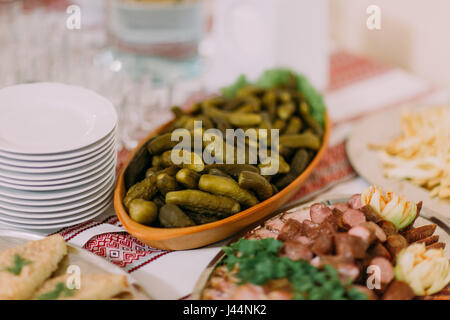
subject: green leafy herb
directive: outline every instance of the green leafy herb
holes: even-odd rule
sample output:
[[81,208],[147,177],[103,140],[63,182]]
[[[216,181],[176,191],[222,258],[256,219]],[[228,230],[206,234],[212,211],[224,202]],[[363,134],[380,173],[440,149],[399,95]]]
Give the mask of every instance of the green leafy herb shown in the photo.
[[242,88],[250,84],[247,80],[245,76],[246,75],[240,75],[234,83],[229,86],[225,87],[221,89],[223,96],[227,98],[231,98],[235,97],[238,91]]
[[353,288],[348,290],[341,282],[339,278],[338,273],[331,265],[327,265],[321,270],[304,261],[294,261],[286,257],[281,257],[277,255],[284,242],[269,238],[260,240],[250,240],[242,239],[222,249],[227,254],[224,262],[230,272],[236,265],[238,268],[237,276],[240,280],[240,284],[249,283],[260,285],[264,285],[270,280],[285,278],[289,280],[293,288],[295,299],[321,300],[349,299],[353,300],[362,299],[367,299],[366,295]]
[[249,85],[253,85],[257,87],[264,88],[281,87],[286,86],[294,88],[302,93],[310,108],[311,116],[324,127],[325,121],[325,113],[326,107],[322,95],[316,90],[305,76],[294,72],[288,69],[278,68],[266,70],[257,80],[254,84],[250,83],[246,78],[245,75],[240,75],[236,81],[231,85],[222,89],[222,94],[227,98],[231,98],[235,97],[238,91],[242,88]]
[[15,275],[20,275],[21,272],[24,266],[31,264],[31,262],[23,258],[18,254],[16,254],[14,255],[13,266],[9,267],[6,268],[6,271]]
[[58,282],[60,283],[57,283],[53,291],[48,292],[43,294],[38,297],[39,300],[55,300],[59,298],[60,297],[70,297],[74,295],[76,290],[77,289],[70,289],[62,282]]

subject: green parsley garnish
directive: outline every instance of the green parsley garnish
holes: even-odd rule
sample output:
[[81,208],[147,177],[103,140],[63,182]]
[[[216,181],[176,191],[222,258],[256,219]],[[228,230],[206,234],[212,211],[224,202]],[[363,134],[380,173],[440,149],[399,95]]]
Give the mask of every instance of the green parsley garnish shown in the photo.
[[15,254],[14,257],[13,266],[9,267],[6,268],[6,271],[15,275],[20,275],[21,272],[24,266],[31,264],[31,261],[29,261],[23,258],[18,254]]
[[341,282],[337,270],[330,265],[327,265],[321,270],[304,261],[294,261],[286,257],[281,257],[277,255],[284,242],[269,238],[260,240],[250,240],[242,239],[237,242],[233,243],[228,247],[223,247],[223,251],[227,254],[224,262],[230,272],[237,265],[238,269],[236,276],[240,279],[240,284],[249,283],[257,285],[264,285],[270,280],[285,278],[291,283],[294,291],[294,299],[321,300],[340,300],[344,299],[355,300],[367,299],[367,296],[354,288],[348,289]]
[[60,283],[57,283],[54,290],[43,294],[38,297],[39,300],[55,300],[62,296],[63,297],[70,297],[74,295],[76,290],[77,289],[71,289],[67,288],[65,284],[62,282],[58,282]]

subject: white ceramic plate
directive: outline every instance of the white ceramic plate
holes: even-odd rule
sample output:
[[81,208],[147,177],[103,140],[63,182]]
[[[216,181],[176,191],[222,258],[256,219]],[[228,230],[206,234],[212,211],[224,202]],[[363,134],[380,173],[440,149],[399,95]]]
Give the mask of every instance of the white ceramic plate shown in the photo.
[[2,177],[0,172],[0,182],[9,183],[7,184],[22,186],[54,186],[61,185],[76,181],[81,181],[104,170],[112,164],[116,162],[116,155],[111,155],[110,157],[102,160],[94,167],[90,170],[78,175],[71,176],[64,178],[52,180],[22,180]]
[[[50,210],[39,210],[37,209],[47,208],[49,207],[36,207],[37,211],[20,211],[8,209],[0,208],[0,214],[2,214],[13,217],[24,218],[48,219],[53,218],[64,217],[76,214],[92,208],[96,206],[102,202],[110,196],[114,186],[106,186],[101,192],[95,193],[95,197],[91,197],[93,199],[77,201],[75,205],[72,204],[73,208],[65,209],[64,206],[58,206],[50,207],[49,206]],[[36,208],[30,207],[27,208],[33,208],[30,210],[34,210]]]
[[[36,181],[47,182],[47,185],[52,181],[56,180],[61,181],[67,181],[67,178],[70,178],[84,174],[87,176],[92,174],[92,172],[96,167],[106,163],[117,156],[117,153],[115,149],[113,149],[110,155],[105,155],[104,158],[99,160],[99,164],[88,165],[73,169],[59,172],[34,174],[8,171],[4,170],[0,170],[0,180],[5,179],[14,180],[23,182],[24,181]],[[55,184],[62,184],[59,182]]]
[[106,174],[114,170],[115,168],[115,163],[111,161],[111,164],[105,169],[98,173],[78,181],[72,182],[65,184],[46,186],[26,186],[7,183],[0,181],[0,187],[4,187],[10,189],[26,191],[32,191],[36,192],[43,191],[52,191],[63,190],[78,187],[88,183],[94,182],[94,181],[99,179]]
[[113,129],[117,122],[117,116],[114,107],[108,100],[92,91],[84,88],[55,83],[34,83],[32,84],[22,84],[4,88],[0,90],[0,144],[0,150],[13,153],[34,154],[48,154],[66,152],[85,147],[97,142],[108,135]]
[[[104,190],[105,186],[111,186],[115,184],[115,175],[112,175],[111,180],[107,180],[96,188],[73,196],[58,199],[48,200],[42,200],[38,201],[34,200],[29,200],[10,198],[0,199],[0,203],[7,203],[15,205],[19,205],[31,207],[49,207],[47,206],[53,207],[63,205],[72,205],[80,202],[78,201],[83,201],[89,198],[92,200],[92,194],[100,190]],[[58,211],[62,209],[58,207]]]
[[67,159],[52,161],[44,161],[16,160],[13,158],[9,158],[0,156],[0,165],[6,166],[10,166],[28,168],[49,168],[56,167],[65,166],[76,163],[80,163],[106,151],[110,146],[113,141],[115,141],[115,135],[111,135],[109,138],[102,143],[98,145],[98,148],[87,154],[77,157]]
[[22,217],[23,216],[27,217],[31,214],[44,217],[57,216],[64,216],[68,210],[73,213],[81,212],[85,208],[94,204],[97,200],[102,198],[108,191],[114,187],[114,180],[108,182],[97,191],[91,192],[84,197],[75,201],[70,201],[70,199],[66,202],[56,205],[41,205],[39,203],[35,206],[22,205],[4,202],[0,201],[0,209],[3,213],[7,212],[9,215]]
[[12,217],[8,215],[2,214],[0,212],[0,221],[7,222],[24,224],[31,225],[47,225],[63,223],[78,220],[91,215],[103,209],[107,204],[111,204],[112,198],[112,193],[109,193],[108,196],[96,205],[81,212],[74,214],[68,215],[64,217],[42,218],[34,218],[33,214],[31,217],[25,218]]
[[[369,149],[369,143],[376,144],[386,143],[396,137],[401,133],[400,124],[400,108],[395,108],[368,117],[359,122],[354,128],[346,144],[346,150],[350,161],[355,170],[365,179],[370,183],[382,187],[386,190],[391,190],[405,195],[411,200],[416,202],[423,201],[424,205],[433,210],[445,216],[450,222],[450,200],[446,200],[435,198],[431,198],[428,190],[415,185],[406,180],[397,180],[386,178],[384,175],[383,166],[378,155],[377,151]],[[406,107],[410,109],[419,107],[411,105]]]
[[83,167],[90,166],[95,163],[111,154],[112,153],[116,153],[117,149],[116,145],[115,140],[112,140],[104,151],[86,160],[71,164],[62,166],[52,167],[28,168],[30,167],[19,167],[7,165],[0,164],[0,172],[6,171],[10,172],[14,172],[35,174],[58,173]]
[[55,224],[38,225],[34,224],[26,224],[16,223],[4,221],[0,219],[0,225],[10,226],[21,229],[34,230],[53,230],[62,228],[75,225],[91,220],[100,215],[104,212],[109,208],[111,204],[110,202],[106,202],[103,206],[89,216],[68,222]]
[[66,190],[35,192],[15,190],[0,187],[0,201],[3,201],[11,203],[17,203],[28,200],[32,203],[40,203],[46,201],[56,201],[66,199],[72,199],[80,194],[85,197],[87,193],[102,186],[107,181],[115,177],[115,172],[111,172],[109,175],[105,175],[97,181],[83,185],[77,188],[66,189]]
[[60,153],[52,154],[45,154],[33,155],[13,153],[5,152],[0,150],[0,156],[11,160],[28,161],[57,161],[70,159],[80,157],[93,152],[106,144],[111,138],[116,136],[116,126],[106,137],[93,144],[89,146],[72,151]]

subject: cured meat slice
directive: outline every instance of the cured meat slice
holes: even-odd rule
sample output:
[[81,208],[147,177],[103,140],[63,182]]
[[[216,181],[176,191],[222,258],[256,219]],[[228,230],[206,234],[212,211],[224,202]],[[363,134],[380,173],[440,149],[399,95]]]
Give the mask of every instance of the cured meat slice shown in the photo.
[[332,210],[328,207],[325,205],[321,203],[314,203],[310,208],[310,213],[311,221],[318,224],[322,223],[325,219],[331,215],[332,215]]
[[363,212],[365,216],[367,221],[371,221],[375,223],[377,223],[383,220],[383,219],[370,205],[366,205],[362,207],[359,210]]
[[337,255],[345,257],[360,258],[364,258],[366,253],[368,246],[361,238],[351,235],[347,233],[339,233],[334,235],[334,243],[336,250]]
[[303,235],[303,224],[296,220],[292,219],[288,219],[282,228],[278,236],[278,239],[282,241],[294,240],[298,237]]
[[309,261],[313,258],[313,254],[311,250],[305,245],[301,243],[294,241],[286,241],[280,251],[280,256],[285,256],[291,259],[292,260],[302,260]]
[[373,246],[373,247],[369,249],[368,253],[370,257],[383,257],[389,260],[391,260],[392,256],[391,255],[384,245],[380,243],[378,243]]
[[429,224],[431,225],[426,225],[419,227],[410,229],[405,232],[404,235],[406,239],[409,243],[415,242],[419,240],[424,239],[431,236],[435,231],[437,225],[433,224]]
[[382,228],[382,230],[385,232],[386,236],[394,235],[398,233],[398,232],[395,226],[392,222],[386,220],[383,220],[377,224]]
[[361,207],[361,194],[355,194],[349,199],[348,204],[352,209],[360,209]]
[[370,261],[370,265],[379,267],[380,273],[380,283],[383,285],[389,284],[393,279],[394,277],[394,268],[390,261],[387,259],[383,257],[375,257]]
[[342,218],[343,223],[345,227],[349,228],[349,229],[358,225],[366,221],[365,215],[360,211],[358,210],[353,209],[349,209],[343,213]]
[[398,234],[394,235],[392,235],[387,237],[386,244],[386,246],[390,253],[394,258],[402,249],[407,247],[408,246],[408,242],[402,235]]
[[382,297],[383,300],[409,300],[413,299],[415,295],[413,291],[407,283],[401,281],[395,280],[389,285],[389,286],[385,292]]
[[431,245],[439,241],[439,235],[434,235],[429,237],[416,241],[416,243],[423,243],[427,246]]

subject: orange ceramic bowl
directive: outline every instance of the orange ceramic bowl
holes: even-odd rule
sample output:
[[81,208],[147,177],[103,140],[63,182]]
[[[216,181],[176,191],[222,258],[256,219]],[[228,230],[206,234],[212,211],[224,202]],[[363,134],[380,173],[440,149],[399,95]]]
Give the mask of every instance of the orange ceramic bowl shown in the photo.
[[116,186],[114,196],[114,205],[116,213],[121,222],[128,232],[143,242],[153,247],[168,250],[183,250],[201,247],[222,240],[259,221],[272,213],[288,201],[298,190],[317,165],[324,154],[329,140],[331,125],[327,115],[325,132],[322,145],[315,157],[305,170],[290,184],[279,192],[268,199],[252,207],[224,219],[214,222],[198,226],[178,228],[159,228],[142,225],[132,220],[129,216],[124,206],[123,201],[127,188],[136,182],[136,177],[141,176],[150,163],[149,155],[146,149],[146,145],[149,140],[169,126],[170,122],[159,128],[144,139],[130,155],[120,173]]

